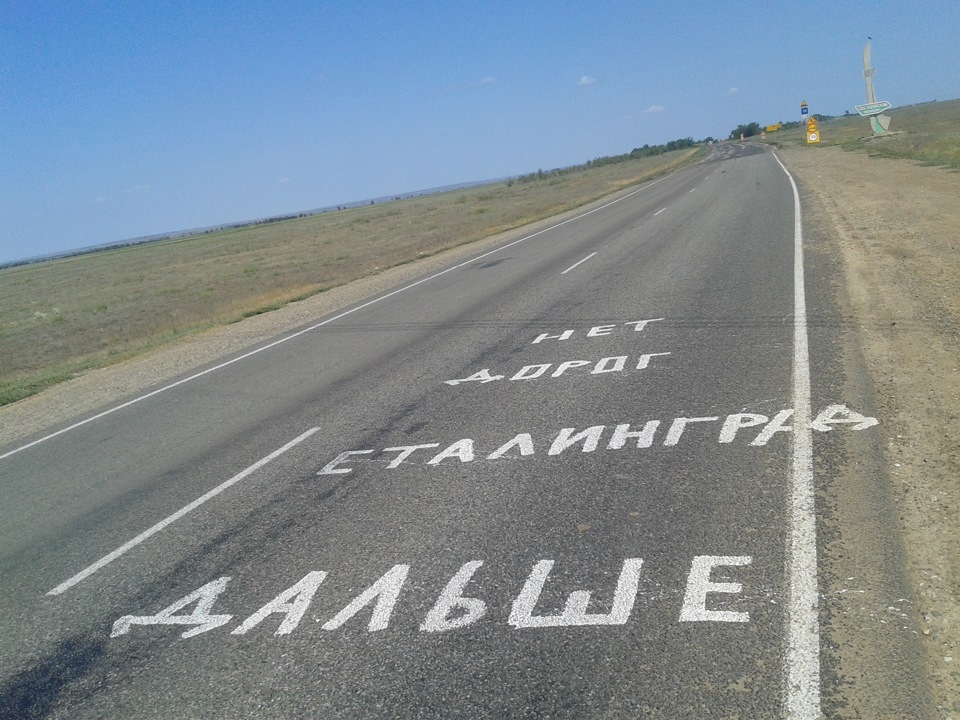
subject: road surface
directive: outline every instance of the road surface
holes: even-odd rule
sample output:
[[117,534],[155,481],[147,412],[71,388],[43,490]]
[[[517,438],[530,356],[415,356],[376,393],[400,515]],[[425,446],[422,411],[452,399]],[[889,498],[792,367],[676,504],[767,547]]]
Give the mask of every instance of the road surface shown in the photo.
[[[837,539],[818,517],[820,472],[873,460],[878,419],[833,358],[842,322],[830,298],[830,274],[808,250],[806,271],[796,188],[774,154],[727,143],[705,161],[629,191],[573,218],[358,305],[90,418],[78,418],[0,452],[0,712],[5,717],[813,717],[844,705],[846,680],[829,660],[835,618],[822,595],[824,547]],[[878,546],[896,548],[890,528],[876,527]],[[897,571],[882,603],[897,611]]]

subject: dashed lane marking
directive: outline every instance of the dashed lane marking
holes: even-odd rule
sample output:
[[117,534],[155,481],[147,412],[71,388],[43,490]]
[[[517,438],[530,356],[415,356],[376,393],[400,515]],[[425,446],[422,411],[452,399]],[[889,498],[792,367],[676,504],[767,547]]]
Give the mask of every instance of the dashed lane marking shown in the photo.
[[282,447],[263,458],[155,525],[48,592],[47,595],[59,595],[69,589],[177,520],[243,479],[316,433],[320,428],[314,427],[299,436]]
[[597,255],[597,252],[594,252],[579,261],[565,270],[561,272],[561,276],[569,272],[590,259]]

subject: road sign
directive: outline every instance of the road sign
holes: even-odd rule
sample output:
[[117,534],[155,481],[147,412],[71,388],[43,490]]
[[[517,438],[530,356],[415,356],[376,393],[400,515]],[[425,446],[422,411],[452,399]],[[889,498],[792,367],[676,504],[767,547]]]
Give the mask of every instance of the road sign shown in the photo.
[[818,126],[818,122],[815,116],[809,118],[806,124],[807,136],[807,140],[808,144],[820,143],[820,135]]
[[860,116],[871,116],[880,114],[891,107],[891,103],[887,101],[879,101],[855,106],[855,107]]
[[803,120],[804,118],[805,120],[808,115],[808,106],[806,101],[801,102],[801,113]]

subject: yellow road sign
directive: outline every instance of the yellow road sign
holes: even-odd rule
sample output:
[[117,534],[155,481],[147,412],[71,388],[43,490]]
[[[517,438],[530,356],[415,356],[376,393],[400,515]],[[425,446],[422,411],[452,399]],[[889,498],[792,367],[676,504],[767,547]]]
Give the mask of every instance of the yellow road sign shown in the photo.
[[806,124],[807,136],[807,140],[808,144],[820,143],[820,135],[817,121],[815,116],[809,118]]

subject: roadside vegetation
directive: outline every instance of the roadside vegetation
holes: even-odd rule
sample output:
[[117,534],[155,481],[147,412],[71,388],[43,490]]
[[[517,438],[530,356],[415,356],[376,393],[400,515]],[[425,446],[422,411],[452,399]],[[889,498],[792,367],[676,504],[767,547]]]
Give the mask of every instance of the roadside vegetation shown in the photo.
[[[818,116],[821,136],[820,146],[838,146],[846,150],[864,152],[873,157],[913,160],[927,165],[947,167],[960,170],[960,100],[932,102],[892,109],[886,113],[892,120],[889,132],[878,136],[873,135],[868,119],[853,113],[842,116]],[[767,134],[764,139],[759,138],[761,127],[756,123],[752,123],[756,131],[746,136],[761,142],[787,144],[816,149],[816,145],[807,146],[804,129],[800,123],[785,123],[781,130]],[[735,137],[739,138],[739,129],[749,126],[740,126]]]
[[503,182],[327,213],[251,225],[87,253],[0,269],[0,406],[17,401],[92,368],[118,362],[210,328],[264,312],[384,270],[581,206],[605,195],[658,176],[696,159],[708,150],[678,140],[683,147],[640,148],[634,154],[594,160],[581,166],[537,173]]

